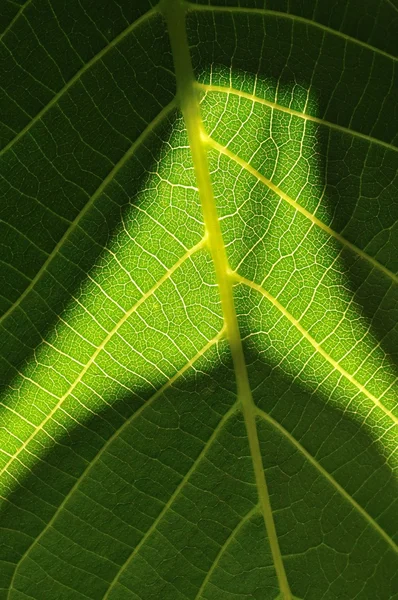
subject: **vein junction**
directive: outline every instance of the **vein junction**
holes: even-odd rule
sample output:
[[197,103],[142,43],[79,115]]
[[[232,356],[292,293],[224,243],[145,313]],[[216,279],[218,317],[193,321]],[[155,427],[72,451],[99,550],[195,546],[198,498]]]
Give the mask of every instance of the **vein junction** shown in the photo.
[[256,424],[255,405],[252,396],[233,297],[233,275],[228,262],[217,213],[208,164],[207,153],[208,141],[201,118],[198,93],[192,67],[185,25],[185,5],[179,0],[164,0],[161,4],[167,23],[173,54],[177,84],[177,99],[183,115],[187,131],[202,208],[206,232],[206,242],[211,253],[215,269],[223,311],[226,333],[230,348],[235,371],[238,399],[241,404],[246,426],[260,504],[266,528],[282,598],[288,600],[292,598],[280,550],[266,482]]

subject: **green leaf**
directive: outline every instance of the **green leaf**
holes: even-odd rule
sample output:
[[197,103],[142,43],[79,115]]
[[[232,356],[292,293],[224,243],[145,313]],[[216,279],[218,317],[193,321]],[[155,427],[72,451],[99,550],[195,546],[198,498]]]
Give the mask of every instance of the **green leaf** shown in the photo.
[[152,1],[4,0],[1,10],[1,269],[1,487],[0,600],[246,600],[388,600],[398,597],[396,575],[397,498],[396,449],[398,336],[397,71],[398,8],[394,0],[340,2],[237,0],[190,4],[172,0]]

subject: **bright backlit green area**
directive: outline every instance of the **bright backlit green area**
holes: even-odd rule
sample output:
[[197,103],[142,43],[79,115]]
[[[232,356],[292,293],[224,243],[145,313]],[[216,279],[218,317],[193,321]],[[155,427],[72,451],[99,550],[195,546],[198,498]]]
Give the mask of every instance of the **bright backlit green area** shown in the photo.
[[0,600],[397,600],[398,483],[396,476],[398,397],[398,7],[396,0],[328,2],[289,0],[211,0],[189,4],[173,0],[112,0],[84,1],[4,0],[0,10],[1,45],[0,256]]

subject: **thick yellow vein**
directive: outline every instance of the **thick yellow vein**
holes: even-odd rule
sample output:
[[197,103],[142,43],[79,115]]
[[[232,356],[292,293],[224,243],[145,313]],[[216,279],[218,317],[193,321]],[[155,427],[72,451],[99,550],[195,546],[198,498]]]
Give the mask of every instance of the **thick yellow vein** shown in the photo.
[[297,319],[293,317],[279,301],[275,298],[265,289],[261,286],[243,277],[236,272],[232,275],[236,282],[247,286],[261,294],[277,308],[292,324],[321,356],[329,362],[333,368],[337,371],[344,377],[386,414],[394,423],[398,423],[398,419],[394,416],[392,412],[383,405],[372,393],[368,391],[364,385],[359,382],[334,359],[325,351],[322,347],[306,330]]
[[188,9],[191,11],[204,11],[216,13],[229,13],[236,14],[268,16],[282,18],[302,23],[308,26],[315,27],[335,36],[339,37],[351,43],[359,45],[372,52],[378,53],[393,61],[398,61],[398,57],[390,54],[361,40],[350,36],[338,30],[336,30],[320,23],[294,14],[268,9],[255,8],[232,6],[219,6],[200,4],[195,4],[187,2]]
[[353,137],[357,137],[366,141],[367,142],[378,144],[392,151],[398,152],[398,147],[373,137],[334,123],[284,106],[258,97],[248,93],[228,87],[203,84],[197,83],[198,88],[206,92],[212,92],[235,95],[255,103],[263,105],[275,110],[306,120],[337,130]]
[[333,237],[346,247],[371,264],[375,268],[383,273],[396,284],[398,283],[398,276],[365,252],[347,240],[340,234],[336,232],[303,207],[296,201],[291,198],[276,185],[260,173],[246,161],[235,154],[212,138],[209,138],[208,142],[213,148],[233,161],[260,181],[280,197],[317,226]]
[[[61,511],[66,507],[69,500],[76,491],[81,483],[93,469],[113,442],[130,425],[150,406],[160,397],[202,357],[210,348],[218,343],[224,335],[224,329],[223,329],[211,340],[191,359],[180,369],[156,392],[114,432],[97,454],[91,463],[88,464],[55,512],[50,520],[37,538],[32,543],[24,553],[16,564],[12,580],[9,587],[8,598],[9,598],[13,589],[13,583],[16,579],[18,568],[29,554],[32,548],[37,545],[56,520]],[[225,424],[225,416],[223,421]]]
[[50,264],[56,257],[62,247],[79,225],[83,218],[89,211],[99,197],[114,178],[118,172],[134,154],[138,148],[146,139],[151,133],[175,107],[175,100],[168,104],[145,129],[119,161],[108,174],[106,177],[65,232],[34,277],[17,300],[0,318],[0,324],[15,310],[43,276],[47,270]]
[[65,400],[73,391],[80,382],[97,357],[120,328],[156,290],[171,277],[176,270],[191,256],[205,245],[205,241],[203,238],[199,243],[194,246],[179,259],[170,269],[166,271],[153,287],[144,294],[141,297],[123,316],[111,331],[107,335],[101,343],[96,349],[86,364],[72,384],[62,397],[58,399],[56,404],[46,417],[30,436],[26,439],[13,456],[0,471],[0,476],[6,471],[11,464],[45,426],[47,422],[51,420],[54,415],[61,406]]
[[48,112],[60,99],[81,77],[84,73],[105,56],[110,49],[114,47],[136,28],[153,16],[159,12],[155,6],[126,28],[80,69],[75,74],[57,93],[46,106],[44,106],[22,130],[5,146],[0,151],[0,156],[12,147],[20,138],[24,136],[26,132]]
[[270,423],[274,427],[308,460],[345,499],[349,503],[355,508],[361,515],[383,538],[396,552],[398,547],[388,535],[372,517],[367,513],[363,507],[358,504],[355,500],[332,476],[286,429],[268,414],[257,408],[257,414],[262,418]]
[[177,98],[185,121],[205,225],[207,243],[212,257],[217,279],[226,330],[235,372],[238,398],[241,404],[246,426],[260,504],[278,579],[281,595],[284,600],[291,600],[292,596],[286,574],[281,554],[266,482],[255,418],[255,408],[250,387],[233,297],[233,282],[217,213],[208,163],[207,152],[207,137],[204,130],[200,112],[199,94],[195,84],[185,25],[185,17],[186,5],[179,0],[162,0],[160,5],[166,18],[172,50],[177,83]]
[[153,522],[143,537],[122,566],[110,585],[102,600],[106,600],[114,587],[119,581],[122,575],[137,555],[152,533],[154,533],[164,516],[169,511],[171,506],[178,496],[183,488],[187,485],[191,476],[198,468],[198,464],[203,460],[222,429],[224,428],[227,422],[238,409],[238,403],[235,403],[222,418],[210,437],[202,449],[199,455],[172,494],[157,517]]

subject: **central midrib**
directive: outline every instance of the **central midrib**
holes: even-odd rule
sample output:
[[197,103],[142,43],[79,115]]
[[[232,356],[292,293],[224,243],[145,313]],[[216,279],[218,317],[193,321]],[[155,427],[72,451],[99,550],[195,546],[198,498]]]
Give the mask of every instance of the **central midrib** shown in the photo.
[[166,19],[172,48],[177,85],[177,99],[185,121],[195,172],[206,230],[206,241],[213,260],[219,289],[227,338],[229,342],[235,373],[238,398],[241,402],[248,438],[260,503],[282,598],[288,600],[292,598],[280,550],[267,487],[257,431],[255,407],[251,392],[233,296],[233,279],[222,236],[214,197],[207,156],[207,138],[201,118],[198,92],[195,82],[187,38],[185,19],[186,10],[182,0],[161,0],[161,7]]

